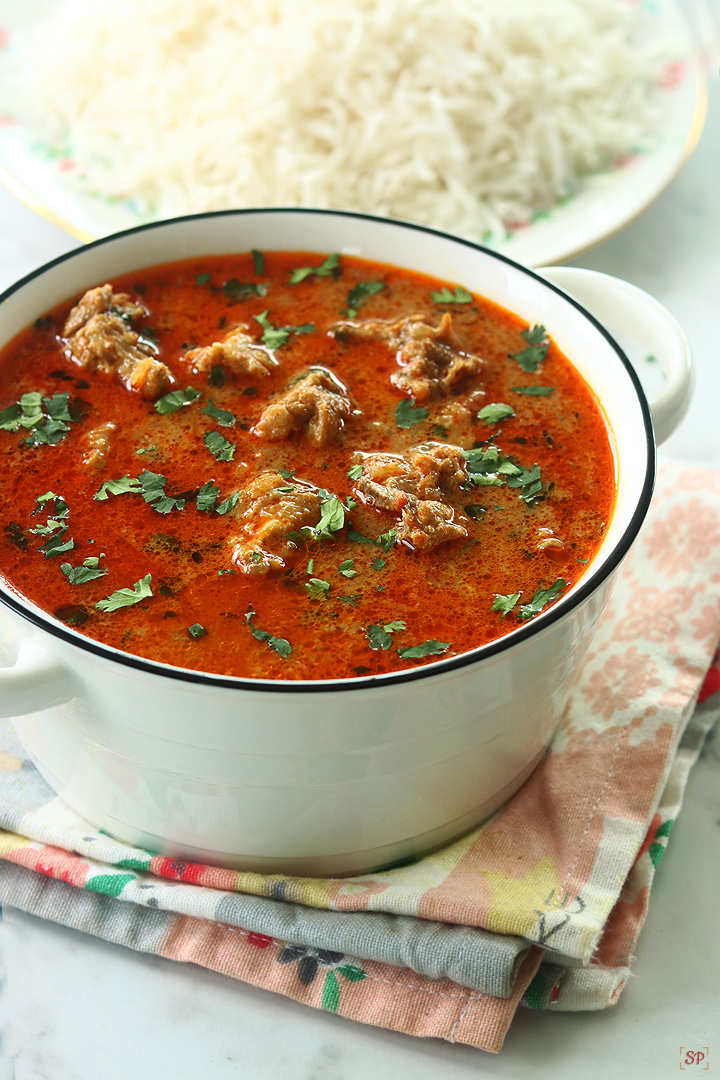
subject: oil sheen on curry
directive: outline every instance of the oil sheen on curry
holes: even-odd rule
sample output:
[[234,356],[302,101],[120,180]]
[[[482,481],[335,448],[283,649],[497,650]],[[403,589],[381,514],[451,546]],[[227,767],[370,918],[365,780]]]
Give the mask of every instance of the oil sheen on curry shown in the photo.
[[394,267],[345,256],[256,252],[172,263],[103,283],[39,318],[0,354],[0,476],[2,571],[12,588],[61,622],[100,642],[161,663],[233,676],[290,680],[348,678],[417,667],[473,649],[507,634],[553,604],[583,573],[599,547],[615,501],[614,460],[604,415],[589,388],[551,340],[552,327],[532,326],[464,288]]

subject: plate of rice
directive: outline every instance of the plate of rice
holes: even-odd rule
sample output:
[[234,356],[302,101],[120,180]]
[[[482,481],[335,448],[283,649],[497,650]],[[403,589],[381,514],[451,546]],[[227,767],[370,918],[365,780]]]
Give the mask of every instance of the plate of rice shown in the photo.
[[257,206],[297,206],[349,209],[414,221],[480,242],[526,264],[538,266],[565,260],[609,237],[646,209],[676,176],[697,143],[706,113],[706,68],[679,0],[456,0],[192,0],[125,0],[121,10],[89,0],[0,0],[0,178],[15,195],[83,241],[149,221],[200,211]]

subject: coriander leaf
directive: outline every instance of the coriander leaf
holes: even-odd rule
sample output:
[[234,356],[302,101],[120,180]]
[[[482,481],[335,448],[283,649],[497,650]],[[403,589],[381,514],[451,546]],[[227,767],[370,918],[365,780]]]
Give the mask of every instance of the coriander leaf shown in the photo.
[[215,419],[224,426],[233,426],[237,421],[236,416],[230,411],[217,408],[213,405],[212,401],[209,401],[207,406],[201,410],[204,414],[209,416]]
[[68,393],[55,393],[52,398],[46,397],[42,399],[45,411],[51,419],[59,421],[72,422],[72,418],[69,411],[69,397]]
[[357,571],[353,569],[354,565],[354,559],[349,559],[343,561],[338,568],[340,574],[349,579],[357,575]]
[[138,478],[142,495],[146,503],[151,504],[153,509],[159,513],[165,514],[169,513],[174,509],[183,510],[186,500],[173,498],[166,495],[164,489],[168,479],[160,474],[156,474],[147,470],[143,470]]
[[545,359],[549,346],[544,326],[536,325],[521,332],[521,336],[528,342],[528,347],[517,354],[509,354],[511,358],[515,359],[524,371],[531,373],[536,372],[541,362]]
[[295,471],[294,469],[286,470],[288,469],[277,469],[278,473],[280,474],[283,479],[289,480],[293,478]]
[[318,267],[305,267],[294,269],[291,274],[290,280],[290,284],[296,284],[313,275],[323,277],[332,276],[337,269],[338,271],[340,264],[340,254],[334,253],[327,256]]
[[583,564],[587,564],[585,563],[589,562],[589,556],[588,558],[584,558],[578,557],[578,563]]
[[341,595],[337,596],[337,599],[342,602],[351,604],[356,605],[362,597],[362,592],[357,594],[347,595]]
[[256,276],[262,275],[264,272],[264,266],[265,262],[263,253],[253,248],[251,252],[253,258],[254,270]]
[[61,421],[47,419],[43,424],[33,429],[30,433],[27,438],[22,441],[23,445],[32,446],[47,444],[54,445],[61,441],[70,429],[68,425]]
[[207,631],[200,623],[195,623],[187,628],[190,635],[193,639],[196,639],[207,635]]
[[465,513],[471,518],[475,520],[481,520],[484,513],[486,513],[486,508],[479,504],[469,504],[463,507]]
[[445,643],[434,640],[428,640],[416,646],[397,649],[399,656],[403,659],[411,659],[420,658],[433,655],[439,655],[443,653],[450,647],[450,643]]
[[312,575],[314,571],[314,559],[311,558],[308,562],[307,566],[306,571],[308,575]]
[[144,599],[153,595],[151,587],[152,575],[148,574],[143,578],[137,581],[132,588],[122,588],[112,593],[105,599],[98,601],[95,605],[96,609],[105,612],[112,612],[121,608],[133,605]]
[[213,510],[218,499],[220,490],[219,485],[215,485],[212,479],[199,489],[196,498],[196,506],[199,512],[208,512]]
[[409,428],[415,424],[421,423],[429,418],[429,412],[426,408],[413,405],[412,399],[406,397],[398,405],[396,409],[396,422],[398,427],[403,428]]
[[152,507],[156,512],[164,514],[170,513],[174,509],[182,510],[185,505],[185,500],[181,499],[177,499],[163,495],[152,503]]
[[342,529],[345,522],[345,509],[342,503],[336,496],[333,496],[324,502],[321,507],[321,516],[318,523],[314,528],[315,535],[318,539],[327,538],[332,538],[332,534]]
[[157,400],[154,406],[157,412],[163,415],[173,413],[190,404],[201,396],[201,392],[195,390],[192,386],[188,386],[185,390],[179,390],[172,391]]
[[222,569],[218,571],[218,576],[222,576],[230,574],[235,574],[237,570],[233,569]]
[[357,507],[358,503],[350,496],[347,496],[345,505],[347,510],[351,510]]
[[[95,559],[93,560],[86,560],[83,565],[73,568],[70,563],[65,563],[61,564],[60,569],[66,577],[71,585],[79,585],[104,576],[108,573],[107,569],[102,569],[97,566],[99,560]],[[94,561],[94,566],[87,564]]]
[[504,618],[516,605],[521,596],[521,592],[504,595],[496,594],[490,610],[500,612]]
[[279,348],[285,344],[289,337],[289,331],[283,327],[275,328],[271,325],[267,317],[269,308],[253,318],[263,327],[262,343],[269,349],[275,349]]
[[388,633],[392,633],[400,631],[404,631],[406,629],[406,625],[405,621],[401,620],[395,620],[383,626],[384,631]]
[[375,544],[376,542],[360,533],[355,528],[350,521],[348,524],[348,530],[347,534],[348,538],[351,542],[358,543]]
[[203,435],[203,441],[211,454],[221,461],[229,461],[233,460],[236,444],[228,441],[217,431],[213,431]]
[[72,538],[65,542],[63,541],[63,537],[68,530],[67,526],[63,526],[60,532],[53,533],[45,543],[38,548],[38,551],[43,552],[45,560],[46,559],[59,555],[74,549],[75,545]]
[[568,583],[564,579],[560,578],[555,581],[548,589],[538,589],[535,593],[531,602],[521,607],[519,613],[521,618],[526,620],[532,618],[543,610],[546,605],[557,599],[562,591]]
[[383,569],[387,562],[378,556],[370,565],[374,570],[379,571]]
[[220,387],[224,385],[225,381],[225,377],[222,365],[218,364],[212,366],[211,370],[208,376],[208,381],[211,386],[216,387]]
[[17,431],[19,426],[19,421],[22,414],[22,408],[17,402],[0,411],[0,430]]
[[382,290],[386,288],[385,282],[380,282],[362,281],[355,285],[349,292],[347,298],[347,314],[350,318],[354,318],[357,314],[357,309],[367,300]]
[[205,285],[210,281],[211,275],[208,271],[200,274],[195,277],[195,284],[199,286]]
[[256,640],[267,643],[269,647],[284,659],[292,652],[292,647],[286,639],[274,637],[267,632],[256,628],[252,623],[252,618],[256,613],[254,609],[250,606],[245,616],[252,635]]
[[369,649],[376,650],[381,650],[385,651],[390,648],[392,641],[391,633],[385,631],[381,625],[377,624],[371,624],[363,629],[368,639]]
[[397,535],[397,529],[394,528],[380,535],[375,542],[375,544],[383,549],[383,551],[387,553],[394,545]]
[[448,428],[441,424],[434,424],[431,429],[433,435],[439,438],[447,438],[449,433]]
[[522,488],[520,496],[527,505],[532,505],[534,501],[543,496],[543,487],[539,465],[535,464],[530,471],[523,467],[519,467],[516,475],[510,477],[507,481],[507,486],[513,488]]
[[218,505],[216,508],[216,513],[220,515],[224,515],[234,508],[239,499],[239,492],[235,491]]
[[504,403],[493,403],[485,406],[478,412],[477,416],[480,420],[493,425],[505,418],[515,416],[515,412],[512,407]]
[[241,283],[236,277],[228,280],[223,284],[222,291],[225,296],[234,301],[238,301],[253,296],[264,297],[268,290],[268,285],[261,283]]
[[325,601],[329,596],[330,582],[312,576],[309,581],[304,583],[304,586],[310,595],[311,599]]
[[438,291],[431,292],[430,296],[433,303],[442,304],[465,304],[474,302],[472,294],[462,287],[459,286],[453,291],[445,287]]
[[140,481],[134,477],[124,476],[118,480],[111,480],[103,482],[100,489],[94,494],[94,499],[98,501],[104,501],[108,499],[109,495],[119,495],[129,493],[139,493],[141,489]]
[[541,386],[516,386],[510,388],[515,393],[534,396],[548,396],[555,392],[555,387]]
[[140,456],[154,452],[158,452],[157,446],[151,445],[152,446],[141,448],[136,449],[136,455]]
[[361,478],[363,470],[363,465],[359,463],[354,465],[347,471],[347,475],[350,479],[357,480]]

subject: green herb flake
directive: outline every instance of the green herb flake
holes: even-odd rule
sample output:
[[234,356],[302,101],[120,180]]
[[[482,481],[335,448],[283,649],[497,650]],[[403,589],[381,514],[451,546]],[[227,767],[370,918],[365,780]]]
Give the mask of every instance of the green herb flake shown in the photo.
[[386,566],[386,561],[379,557],[377,557],[370,565],[373,570],[380,571]]
[[549,346],[545,327],[541,325],[536,325],[521,332],[521,336],[527,341],[529,347],[516,354],[509,354],[511,358],[516,360],[524,371],[531,373],[536,372],[541,362],[545,359]]
[[236,573],[235,569],[229,568],[231,569],[222,569],[218,571],[218,576],[232,575]]
[[363,467],[361,463],[353,465],[347,472],[347,476],[353,480],[358,480],[361,478],[363,471]]
[[264,256],[262,252],[253,248],[251,252],[252,255],[255,275],[259,276],[264,273],[265,263]]
[[483,407],[477,414],[478,419],[487,423],[493,425],[506,418],[516,416],[515,412],[510,405],[503,403],[492,403]]
[[210,281],[211,275],[208,271],[200,274],[195,277],[195,284],[198,286],[202,286],[206,284]]
[[292,479],[295,473],[295,469],[286,470],[288,469],[277,469],[278,472],[282,478],[288,480]]
[[213,431],[203,435],[203,441],[210,453],[220,461],[230,461],[233,459],[237,443],[231,443],[224,438],[218,431]]
[[411,398],[405,398],[397,406],[395,415],[397,427],[406,429],[416,424],[421,423],[428,419],[429,415],[428,409],[419,406],[415,406]]
[[428,640],[416,646],[401,648],[397,650],[401,659],[415,659],[445,653],[450,646],[450,643],[445,643],[434,640]]
[[429,294],[432,302],[438,304],[466,304],[474,302],[472,294],[462,287],[458,286],[454,291],[446,287],[444,287],[438,291],[434,291]]
[[195,623],[187,628],[190,635],[193,639],[197,639],[202,637],[207,636],[207,631],[200,623]]
[[174,413],[189,405],[201,396],[201,392],[195,390],[192,386],[188,386],[185,390],[176,390],[169,393],[158,399],[155,403],[154,407],[157,412],[162,415]]
[[204,414],[214,419],[223,426],[232,426],[237,422],[237,418],[231,411],[220,409],[214,406],[211,400],[207,406],[201,410]]
[[333,276],[340,266],[340,256],[337,252],[327,256],[318,267],[304,267],[295,269],[291,272],[290,283],[292,285],[300,283],[310,276],[326,277]]
[[587,564],[589,561],[589,557],[585,558],[581,558],[579,557],[577,561],[578,563],[583,564]]
[[521,592],[504,595],[496,594],[491,607],[491,611],[500,612],[503,618],[516,606],[521,596]]
[[539,498],[543,496],[543,487],[540,468],[536,463],[530,471],[523,467],[514,466],[514,473],[507,481],[507,486],[514,489],[522,488],[520,496],[527,505],[532,505]]
[[354,565],[354,559],[346,559],[338,567],[340,574],[349,579],[350,579],[357,575],[357,571],[353,569]]
[[355,543],[374,544],[377,543],[370,538],[365,536],[355,529],[351,522],[349,521],[347,534],[348,540]]
[[38,548],[38,551],[43,553],[45,560],[67,552],[73,550],[75,546],[74,539],[64,541],[63,537],[68,530],[68,526],[62,526],[60,531],[53,533],[45,543]]
[[392,644],[392,635],[384,630],[382,626],[378,624],[371,624],[363,629],[368,639],[368,644],[371,650],[381,650],[386,651]]
[[537,385],[535,386],[514,386],[510,388],[514,393],[531,396],[549,396],[555,392],[555,387]]
[[65,563],[61,564],[60,569],[71,585],[80,585],[102,577],[108,573],[107,569],[99,567],[99,559],[104,557],[104,555],[97,557],[92,557],[85,560],[81,566],[74,567],[69,563]]
[[309,323],[298,326],[291,326],[273,327],[267,318],[269,309],[254,317],[263,329],[262,342],[267,349],[274,350],[279,348],[287,343],[290,334],[308,334],[316,331],[314,324]]
[[263,297],[267,294],[268,286],[262,283],[242,283],[236,278],[232,278],[224,282],[222,287],[222,291],[225,296],[233,301],[239,301],[254,296]]
[[314,571],[314,560],[312,558],[308,561],[306,571],[308,575],[312,575]]
[[211,370],[208,376],[208,383],[215,388],[222,387],[225,383],[225,376],[223,368],[221,364],[217,364],[212,366]]
[[469,504],[464,506],[464,511],[468,516],[474,520],[482,520],[482,516],[487,512],[488,509],[479,504]]
[[213,510],[217,502],[220,490],[219,485],[215,485],[212,479],[199,489],[196,498],[196,507],[198,511],[205,512],[209,512]]
[[394,528],[380,535],[375,542],[376,545],[382,548],[385,553],[389,552],[395,543],[397,535],[397,529]]
[[135,494],[140,493],[141,489],[140,481],[136,478],[127,475],[117,480],[110,480],[103,482],[100,488],[94,495],[95,501],[104,501],[108,499],[110,495]]
[[355,285],[349,292],[347,298],[347,308],[346,313],[349,318],[355,318],[358,310],[366,301],[387,287],[384,282],[374,281],[362,281]]
[[70,423],[74,422],[69,410],[69,397],[67,393],[57,393],[50,397],[44,397],[38,392],[29,392],[22,395],[19,401],[0,411],[0,429],[14,432],[23,429],[30,431],[28,437],[21,442],[26,446],[54,445],[63,440],[70,430]]
[[441,424],[434,424],[431,429],[433,435],[438,438],[447,438],[449,434],[448,428]]
[[235,491],[218,505],[216,507],[216,513],[223,516],[233,509],[239,500],[240,496],[238,491]]
[[538,589],[529,604],[523,605],[520,609],[519,615],[522,619],[527,620],[532,618],[543,610],[547,605],[556,600],[568,583],[565,579],[559,578],[547,589]]
[[138,580],[132,588],[122,588],[112,593],[108,597],[97,602],[95,608],[104,612],[112,612],[125,607],[131,606],[153,595],[151,587],[152,575],[148,574],[143,578]]
[[257,640],[265,643],[282,658],[286,659],[292,651],[292,647],[286,639],[274,637],[267,632],[256,628],[252,623],[252,618],[256,613],[254,609],[250,606],[245,616],[250,630],[253,637]]
[[312,576],[308,582],[303,584],[311,599],[315,600],[324,601],[328,598],[330,587],[330,582]]
[[341,595],[337,596],[338,600],[344,603],[350,604],[354,606],[359,602],[362,597],[362,592],[357,594],[345,595]]
[[137,456],[141,456],[155,452],[158,452],[158,447],[154,445],[151,446],[138,448],[135,452]]

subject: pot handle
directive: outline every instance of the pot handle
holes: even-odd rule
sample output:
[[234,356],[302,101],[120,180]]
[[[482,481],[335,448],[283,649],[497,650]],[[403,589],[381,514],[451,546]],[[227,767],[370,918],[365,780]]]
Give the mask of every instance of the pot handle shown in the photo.
[[15,664],[11,668],[0,668],[0,718],[10,718],[44,710],[69,701],[75,696],[77,689],[74,679],[67,669],[43,650],[34,645],[21,645]]
[[595,271],[573,267],[542,267],[538,272],[570,294],[611,330],[626,332],[639,340],[658,360],[665,376],[665,386],[659,395],[649,402],[657,444],[665,442],[686,415],[693,394],[695,375],[689,344],[684,333],[674,318],[656,299],[637,287],[621,279]]

